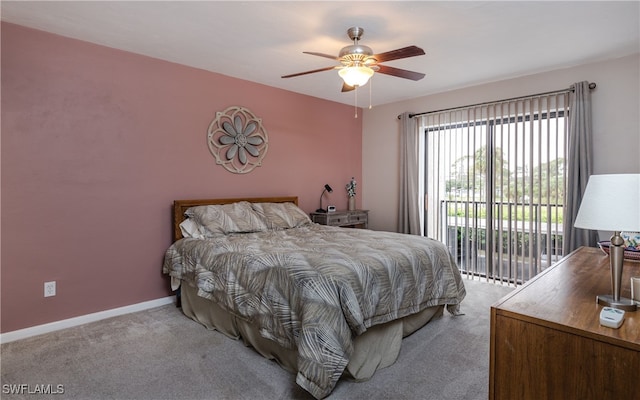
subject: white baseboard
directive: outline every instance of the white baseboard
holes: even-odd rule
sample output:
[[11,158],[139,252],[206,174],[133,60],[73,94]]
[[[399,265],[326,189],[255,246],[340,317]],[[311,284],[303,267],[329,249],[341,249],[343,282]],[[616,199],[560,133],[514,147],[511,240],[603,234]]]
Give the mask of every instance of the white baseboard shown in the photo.
[[130,313],[141,311],[154,308],[173,303],[175,303],[175,295],[167,297],[126,306],[85,315],[27,328],[0,334],[0,344],[6,343],[38,335],[47,333],[109,318]]

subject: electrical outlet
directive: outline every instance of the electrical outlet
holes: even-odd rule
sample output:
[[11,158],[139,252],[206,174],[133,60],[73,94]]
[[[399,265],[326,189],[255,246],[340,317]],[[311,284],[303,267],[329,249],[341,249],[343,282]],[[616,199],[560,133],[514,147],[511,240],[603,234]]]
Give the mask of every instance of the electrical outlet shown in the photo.
[[48,297],[55,296],[56,294],[56,283],[57,282],[54,281],[50,282],[45,282],[44,285],[44,297]]

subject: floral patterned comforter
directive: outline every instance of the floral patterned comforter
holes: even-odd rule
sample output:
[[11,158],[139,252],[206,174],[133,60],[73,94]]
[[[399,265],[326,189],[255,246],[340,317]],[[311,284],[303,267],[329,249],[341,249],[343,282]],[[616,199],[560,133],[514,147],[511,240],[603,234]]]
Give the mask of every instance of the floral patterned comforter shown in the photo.
[[326,397],[332,390],[349,361],[353,348],[352,339],[372,326],[406,316],[436,305],[447,305],[450,313],[456,313],[466,292],[457,266],[443,243],[430,239],[412,235],[356,229],[349,229],[310,224],[298,228],[229,235],[211,239],[180,239],[167,250],[163,267],[164,273],[191,283],[198,288],[198,295],[213,300],[226,310],[258,326],[263,337],[273,340],[284,347],[298,350],[298,366],[297,383],[318,399]]

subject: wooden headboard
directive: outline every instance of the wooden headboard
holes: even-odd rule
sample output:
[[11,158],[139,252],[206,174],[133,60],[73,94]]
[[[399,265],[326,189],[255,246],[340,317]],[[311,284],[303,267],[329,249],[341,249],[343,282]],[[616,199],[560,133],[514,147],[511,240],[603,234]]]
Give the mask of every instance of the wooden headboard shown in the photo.
[[173,206],[173,235],[174,241],[182,238],[181,230],[179,225],[185,220],[184,212],[190,207],[206,205],[227,204],[245,201],[256,203],[284,203],[291,202],[298,206],[298,196],[285,196],[283,197],[270,197],[248,198],[237,198],[215,199],[180,200],[175,200]]

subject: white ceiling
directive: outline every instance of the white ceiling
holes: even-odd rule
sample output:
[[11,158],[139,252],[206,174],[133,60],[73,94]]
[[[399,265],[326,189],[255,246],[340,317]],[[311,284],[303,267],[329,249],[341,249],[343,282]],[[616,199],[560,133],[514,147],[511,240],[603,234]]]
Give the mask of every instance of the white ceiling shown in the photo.
[[[418,82],[380,74],[373,76],[372,104],[376,105],[399,101],[458,88],[618,57],[640,52],[640,2],[550,1],[529,2],[453,1],[347,1],[226,1],[68,1],[1,1],[1,18],[5,21],[140,54],[216,72],[226,75],[346,104],[354,104],[353,92],[341,93],[341,80],[333,70],[286,79],[279,78],[283,75],[337,65],[332,60],[301,53],[307,51],[337,55],[341,48],[352,43],[345,33],[350,26],[359,26],[365,30],[361,43],[380,53],[411,45],[424,48],[426,55],[383,63],[390,66],[426,73],[426,77]],[[363,86],[358,97],[369,99],[369,90]]]

